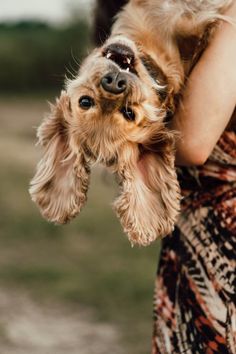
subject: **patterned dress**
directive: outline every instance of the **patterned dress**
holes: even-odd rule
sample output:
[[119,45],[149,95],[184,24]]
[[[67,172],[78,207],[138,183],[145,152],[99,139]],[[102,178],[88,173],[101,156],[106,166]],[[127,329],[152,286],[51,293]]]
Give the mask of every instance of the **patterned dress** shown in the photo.
[[154,302],[154,330],[152,354],[215,354],[236,354],[236,348],[236,131],[225,131],[216,146],[207,162],[202,167],[186,168],[181,169],[179,175],[183,196],[182,211],[173,234],[164,239],[156,282]]

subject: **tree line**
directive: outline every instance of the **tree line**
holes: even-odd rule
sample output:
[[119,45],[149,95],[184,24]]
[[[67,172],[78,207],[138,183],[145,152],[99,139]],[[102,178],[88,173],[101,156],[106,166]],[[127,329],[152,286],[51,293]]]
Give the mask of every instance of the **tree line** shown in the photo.
[[58,27],[37,21],[22,21],[15,23],[0,23],[0,92],[24,92],[42,90],[48,90],[61,88],[64,81],[65,76],[70,77],[75,74],[82,59],[87,53],[90,43],[90,30],[87,21],[83,19],[78,19],[71,23]]

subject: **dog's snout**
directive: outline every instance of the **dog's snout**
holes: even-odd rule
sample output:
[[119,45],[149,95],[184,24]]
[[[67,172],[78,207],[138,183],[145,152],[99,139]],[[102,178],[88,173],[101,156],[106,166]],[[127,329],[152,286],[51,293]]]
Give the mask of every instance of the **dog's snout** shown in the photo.
[[111,72],[107,74],[101,79],[101,84],[104,90],[111,93],[115,94],[119,94],[124,92],[126,90],[127,86],[127,79],[124,73],[120,72]]

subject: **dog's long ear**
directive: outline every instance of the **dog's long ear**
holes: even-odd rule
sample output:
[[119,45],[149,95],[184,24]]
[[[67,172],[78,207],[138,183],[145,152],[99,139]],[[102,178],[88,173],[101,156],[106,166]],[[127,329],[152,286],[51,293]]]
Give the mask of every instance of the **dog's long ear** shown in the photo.
[[36,173],[30,184],[30,192],[32,199],[39,207],[43,216],[49,220],[58,223],[65,223],[78,214],[86,199],[86,193],[88,188],[89,178],[89,168],[78,144],[73,144],[70,133],[71,112],[69,98],[63,91],[60,97],[56,102],[56,106],[51,106],[51,112],[49,116],[45,118],[37,133],[39,144],[44,148],[43,157],[38,164]]
[[132,244],[147,245],[156,239],[167,235],[172,231],[180,208],[180,192],[174,165],[174,138],[172,133],[166,133],[163,141],[155,146],[156,152],[144,148],[134,164],[134,157],[129,152],[124,152],[124,165],[120,167],[119,174],[121,181],[121,185],[122,193],[114,203],[114,207],[123,227],[129,238]]

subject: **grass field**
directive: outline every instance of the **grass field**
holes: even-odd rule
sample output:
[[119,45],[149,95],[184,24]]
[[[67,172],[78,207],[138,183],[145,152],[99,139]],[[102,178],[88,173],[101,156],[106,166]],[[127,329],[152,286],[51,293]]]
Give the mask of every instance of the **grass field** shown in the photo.
[[[46,97],[0,97],[0,104],[0,268],[0,287],[15,293],[27,292],[39,305],[55,303],[77,314],[83,309],[92,310],[94,323],[107,323],[115,326],[119,332],[119,345],[125,354],[150,354],[150,346],[152,326],[152,297],[157,257],[159,249],[158,242],[147,248],[131,247],[109,205],[116,195],[117,190],[112,178],[99,168],[93,171],[91,186],[87,205],[78,218],[69,225],[63,226],[55,226],[44,221],[31,201],[28,192],[29,181],[33,174],[40,152],[34,145],[35,139],[35,129],[47,108]],[[0,325],[0,339],[3,332]],[[66,348],[64,354],[71,354]],[[78,347],[78,354],[82,353]]]

